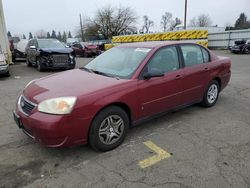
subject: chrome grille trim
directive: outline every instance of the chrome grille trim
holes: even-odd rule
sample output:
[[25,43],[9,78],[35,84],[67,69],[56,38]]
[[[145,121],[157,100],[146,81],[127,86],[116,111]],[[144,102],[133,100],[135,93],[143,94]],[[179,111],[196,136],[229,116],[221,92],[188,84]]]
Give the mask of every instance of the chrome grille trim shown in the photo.
[[69,62],[69,55],[53,55],[55,54],[52,55],[53,61],[55,64],[65,64]]
[[34,103],[30,101],[22,95],[21,95],[18,102],[19,110],[21,110],[24,114],[28,116],[29,114],[30,116],[30,114],[37,105],[37,104]]

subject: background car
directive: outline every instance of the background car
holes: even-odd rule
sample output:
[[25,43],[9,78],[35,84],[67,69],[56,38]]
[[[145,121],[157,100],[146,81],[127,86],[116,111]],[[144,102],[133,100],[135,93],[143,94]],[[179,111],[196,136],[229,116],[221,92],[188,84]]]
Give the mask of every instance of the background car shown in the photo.
[[231,48],[231,52],[233,53],[237,53],[250,54],[250,40],[238,40],[240,41],[235,41],[235,45]]
[[4,53],[2,51],[0,46],[0,75],[9,76],[10,76],[9,70],[9,66],[6,61]]
[[26,58],[26,48],[29,41],[25,39],[22,39],[18,42],[17,43],[11,51],[12,53],[12,59],[14,63],[16,60],[16,58]]
[[47,69],[74,69],[76,64],[74,55],[74,51],[70,48],[64,47],[66,46],[59,41],[55,39],[33,39],[28,42],[26,49],[27,58],[26,59],[27,66],[36,66],[37,70],[39,71],[43,71]]
[[146,42],[142,43],[131,43],[118,46],[107,51],[94,59],[88,64],[81,68],[53,75],[40,79],[32,81],[26,86],[18,100],[14,114],[14,118],[18,126],[22,129],[29,135],[46,146],[53,147],[71,146],[89,143],[95,150],[105,151],[113,149],[121,144],[125,138],[129,127],[133,126],[168,112],[182,108],[196,103],[200,103],[206,107],[211,107],[216,103],[220,93],[227,85],[230,79],[231,73],[231,61],[229,58],[217,56],[205,48],[199,45],[190,43],[166,42]]
[[77,55],[84,57],[91,57],[99,55],[101,52],[98,47],[97,45],[92,44],[84,42],[78,42],[80,43],[75,43],[71,45],[71,47],[74,51],[76,56]]

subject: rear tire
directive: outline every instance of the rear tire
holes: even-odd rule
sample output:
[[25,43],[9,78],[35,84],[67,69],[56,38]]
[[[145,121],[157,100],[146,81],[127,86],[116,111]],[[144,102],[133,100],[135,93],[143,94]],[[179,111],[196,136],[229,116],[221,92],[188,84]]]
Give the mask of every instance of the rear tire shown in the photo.
[[203,97],[202,106],[207,107],[212,107],[217,102],[219,95],[220,87],[218,81],[214,80],[212,80],[209,84],[207,89],[206,89],[205,93]]
[[124,140],[127,134],[127,133],[129,126],[129,119],[127,113],[121,108],[117,106],[111,106],[106,108],[97,114],[92,123],[90,128],[89,137],[89,143],[92,148],[97,151],[108,151],[113,149],[119,146]]

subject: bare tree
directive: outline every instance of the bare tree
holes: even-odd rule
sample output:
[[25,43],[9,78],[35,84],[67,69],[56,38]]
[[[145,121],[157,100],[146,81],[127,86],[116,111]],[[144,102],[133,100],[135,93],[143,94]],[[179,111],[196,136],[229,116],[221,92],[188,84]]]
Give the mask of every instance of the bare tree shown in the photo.
[[37,38],[46,38],[47,36],[47,32],[41,29],[42,30],[38,30],[35,34]]
[[171,32],[177,25],[179,25],[183,22],[177,17],[176,16],[175,20],[172,21],[170,28]]
[[105,7],[98,10],[93,22],[97,28],[98,28],[100,33],[107,39],[117,35],[125,34],[129,32],[134,32],[136,29],[135,25],[137,18],[135,14],[134,10],[129,7],[111,8],[113,7],[107,6],[109,7]]
[[154,24],[155,23],[151,20],[149,18],[146,14],[144,17],[143,15],[143,23],[144,23],[142,27],[142,32],[145,33],[149,33],[150,26],[151,28]]
[[162,27],[164,32],[168,30],[172,21],[172,14],[168,12],[164,12],[166,13],[162,16],[161,25]]
[[200,14],[202,15],[198,16],[198,25],[201,27],[205,27],[213,25],[212,24],[212,23],[211,19],[208,14]]
[[189,25],[191,27],[197,27],[197,21],[196,17],[195,17],[191,19]]
[[192,27],[207,27],[212,25],[212,23],[211,19],[208,14],[202,14],[200,15],[196,18],[195,16],[194,18],[190,20],[190,24],[188,24]]

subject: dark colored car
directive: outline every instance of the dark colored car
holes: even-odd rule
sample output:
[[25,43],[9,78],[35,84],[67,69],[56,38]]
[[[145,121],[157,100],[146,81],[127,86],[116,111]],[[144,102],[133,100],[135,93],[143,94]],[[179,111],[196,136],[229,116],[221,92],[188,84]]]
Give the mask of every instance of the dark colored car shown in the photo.
[[97,45],[91,44],[85,42],[82,42],[78,43],[74,43],[71,47],[74,51],[76,56],[77,55],[84,57],[91,57],[96,56],[100,54],[100,51]]
[[217,56],[207,49],[199,45],[191,43],[165,42],[146,42],[142,43],[133,43],[121,45],[113,48],[105,52],[93,60],[82,68],[55,74],[31,82],[26,86],[18,100],[14,114],[14,118],[20,128],[28,135],[46,146],[51,147],[71,146],[89,143],[94,149],[104,151],[110,150],[121,144],[125,138],[129,127],[136,125],[170,111],[182,108],[195,103],[200,103],[206,107],[210,107],[215,104],[221,91],[225,88],[230,79],[231,73],[230,69],[231,65],[231,61],[229,58]]
[[59,41],[55,39],[33,39],[28,42],[26,49],[27,58],[26,59],[27,66],[34,66],[36,67],[38,71],[43,71],[47,69],[74,69],[76,64],[75,60],[74,51],[70,48],[64,47],[66,46]]
[[230,49],[232,53],[239,53],[246,54],[250,54],[250,40],[238,40],[240,41],[235,41],[235,45]]

